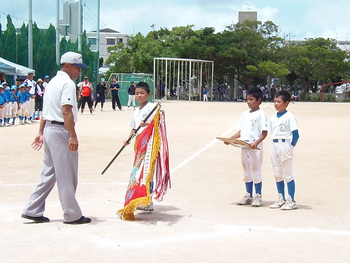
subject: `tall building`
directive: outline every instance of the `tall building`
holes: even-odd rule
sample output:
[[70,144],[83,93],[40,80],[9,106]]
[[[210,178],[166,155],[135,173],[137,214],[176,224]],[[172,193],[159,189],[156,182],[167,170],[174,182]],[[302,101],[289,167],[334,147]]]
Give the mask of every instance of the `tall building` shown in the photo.
[[242,23],[246,21],[257,21],[257,12],[255,11],[239,11],[239,15],[238,20],[239,23]]
[[66,37],[68,39],[72,42],[76,42],[78,38],[79,26],[81,27],[83,26],[81,24],[79,25],[79,3],[75,1],[72,2],[67,2],[63,3],[63,19],[59,19],[59,27],[60,33],[62,37]]

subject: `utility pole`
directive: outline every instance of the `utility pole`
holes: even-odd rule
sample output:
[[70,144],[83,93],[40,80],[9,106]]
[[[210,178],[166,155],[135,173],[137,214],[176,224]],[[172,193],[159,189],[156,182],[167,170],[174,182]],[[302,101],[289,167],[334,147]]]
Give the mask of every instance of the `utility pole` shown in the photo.
[[79,0],[78,5],[78,51],[81,52],[82,50],[82,23],[83,25],[82,16],[82,0]]
[[59,65],[60,63],[60,49],[59,32],[59,0],[56,0],[56,65]]
[[100,0],[98,0],[97,17],[97,29],[96,34],[97,34],[96,38],[97,54],[97,58],[96,75],[96,83],[99,83],[99,55],[100,37]]
[[33,69],[33,35],[32,31],[33,27],[32,12],[32,0],[29,0],[29,11],[28,36],[28,67],[32,69]]

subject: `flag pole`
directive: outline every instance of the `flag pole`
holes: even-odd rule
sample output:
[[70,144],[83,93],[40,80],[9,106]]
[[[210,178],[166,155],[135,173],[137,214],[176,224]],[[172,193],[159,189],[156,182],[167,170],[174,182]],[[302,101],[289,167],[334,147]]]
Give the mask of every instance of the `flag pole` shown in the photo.
[[[123,150],[124,150],[125,146],[124,144],[117,153],[112,159],[109,163],[101,173],[102,176],[106,171],[120,154]],[[135,137],[137,133],[141,128],[141,123],[137,128],[129,137],[126,142],[126,144],[129,144],[131,140]],[[145,118],[143,121],[144,122],[146,122],[155,111],[160,105],[160,102],[157,103],[157,104]]]

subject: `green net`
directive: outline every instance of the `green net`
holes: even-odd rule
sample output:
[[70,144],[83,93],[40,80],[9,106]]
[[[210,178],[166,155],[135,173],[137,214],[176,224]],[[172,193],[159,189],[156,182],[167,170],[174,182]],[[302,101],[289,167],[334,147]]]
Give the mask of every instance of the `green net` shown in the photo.
[[115,77],[120,86],[119,94],[119,98],[122,106],[126,106],[128,101],[128,88],[130,85],[132,80],[136,86],[138,82],[145,82],[149,84],[151,92],[151,95],[149,101],[154,102],[154,79],[153,74],[135,73],[112,73],[107,84],[108,91],[107,98],[111,98],[110,92],[109,90],[109,86],[113,78]]

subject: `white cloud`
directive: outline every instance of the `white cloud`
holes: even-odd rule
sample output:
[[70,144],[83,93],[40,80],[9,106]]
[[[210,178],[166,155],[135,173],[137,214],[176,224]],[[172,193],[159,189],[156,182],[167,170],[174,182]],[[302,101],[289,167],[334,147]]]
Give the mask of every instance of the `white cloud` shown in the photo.
[[[227,26],[238,21],[238,11],[245,11],[249,10],[258,12],[258,19],[263,22],[270,20],[276,24],[284,34],[291,34],[294,39],[302,39],[306,37],[330,37],[342,40],[350,40],[350,30],[347,13],[350,8],[350,0],[320,0],[316,1],[308,0],[252,0],[248,1],[240,0],[141,0],[126,1],[101,0],[101,28],[108,27],[128,34],[132,34],[139,31],[146,35],[151,29],[150,25],[155,24],[156,29],[163,27],[171,28],[177,26],[195,25],[195,29],[206,27],[214,27],[218,31],[222,31]],[[28,0],[7,0],[6,5],[2,5],[0,11],[2,27],[6,30],[6,14],[10,14],[16,27],[28,22]],[[56,0],[34,0],[33,5],[33,20],[42,28],[47,28],[50,23],[56,25]],[[96,0],[83,0],[85,7],[85,30],[95,30],[97,8]],[[60,7],[62,13],[62,3],[66,0],[60,0]]]

